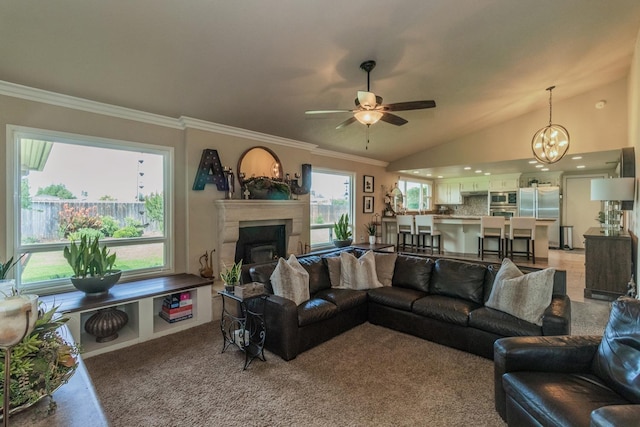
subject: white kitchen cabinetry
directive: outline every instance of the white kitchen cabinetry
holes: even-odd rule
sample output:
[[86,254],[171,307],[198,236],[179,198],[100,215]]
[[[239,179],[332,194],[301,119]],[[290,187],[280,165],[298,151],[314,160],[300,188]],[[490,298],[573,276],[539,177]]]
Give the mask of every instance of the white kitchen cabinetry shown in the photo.
[[491,177],[489,183],[489,190],[493,192],[498,191],[516,191],[519,187],[519,182],[520,174],[506,174],[504,175],[496,175]]
[[460,189],[462,193],[477,193],[488,192],[489,188],[489,181],[488,177],[480,177],[476,178],[466,178],[460,181]]
[[462,204],[463,202],[461,191],[461,185],[459,181],[440,181],[436,183],[435,204]]
[[[113,287],[107,296],[86,297],[84,293],[79,291],[57,294],[41,298],[49,308],[53,304],[59,306],[58,311],[63,312],[69,319],[67,325],[74,339],[83,349],[82,357],[87,358],[183,330],[212,321],[212,286],[210,280],[187,274],[176,275],[119,284]],[[111,341],[100,343],[96,342],[96,338],[84,331],[84,325],[91,316],[100,310],[113,307],[126,313],[128,317],[127,323],[118,333],[118,337]],[[190,291],[193,307],[193,318],[173,323],[168,323],[159,316],[165,295]]]

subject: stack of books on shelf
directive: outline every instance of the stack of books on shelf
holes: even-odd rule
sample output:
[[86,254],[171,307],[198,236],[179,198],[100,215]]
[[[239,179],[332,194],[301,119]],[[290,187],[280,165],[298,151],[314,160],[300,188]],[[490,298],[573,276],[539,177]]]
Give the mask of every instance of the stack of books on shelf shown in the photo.
[[188,291],[168,295],[164,298],[162,308],[159,314],[161,318],[170,323],[173,323],[192,318],[193,316],[193,305],[190,292]]

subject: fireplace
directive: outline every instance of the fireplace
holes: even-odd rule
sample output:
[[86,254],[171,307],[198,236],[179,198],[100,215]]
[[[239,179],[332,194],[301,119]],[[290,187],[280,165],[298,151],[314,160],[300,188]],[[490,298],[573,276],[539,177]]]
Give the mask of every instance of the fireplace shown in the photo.
[[284,232],[283,243],[274,243],[276,239],[268,239],[249,243],[251,249],[261,259],[268,256],[281,256],[285,257],[291,254],[298,254],[299,243],[308,240],[301,238],[302,226],[309,219],[308,202],[299,200],[229,200],[214,200],[215,211],[216,233],[212,238],[216,245],[216,264],[213,268],[220,272],[221,267],[232,265],[236,260],[236,252],[242,229],[257,227],[264,227],[279,226]]
[[265,262],[286,256],[285,237],[286,227],[283,223],[279,225],[267,225],[244,227],[239,227],[239,237],[236,245],[235,262],[242,260],[244,264],[261,263]]

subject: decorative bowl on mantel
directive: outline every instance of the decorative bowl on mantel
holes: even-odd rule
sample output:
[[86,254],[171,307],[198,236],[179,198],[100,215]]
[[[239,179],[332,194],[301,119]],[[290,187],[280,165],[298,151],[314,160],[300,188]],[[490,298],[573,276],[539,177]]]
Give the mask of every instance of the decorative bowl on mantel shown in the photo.
[[290,187],[286,183],[266,177],[257,177],[255,178],[251,178],[245,181],[244,184],[249,192],[249,196],[251,199],[274,200],[289,200],[291,193]]

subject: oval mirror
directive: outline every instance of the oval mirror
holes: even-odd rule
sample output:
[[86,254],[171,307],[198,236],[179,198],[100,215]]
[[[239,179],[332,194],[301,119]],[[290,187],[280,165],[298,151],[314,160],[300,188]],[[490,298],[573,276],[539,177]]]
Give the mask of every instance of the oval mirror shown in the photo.
[[274,152],[268,148],[259,146],[246,150],[241,156],[238,162],[238,178],[242,186],[244,180],[254,177],[267,177],[282,180],[283,176],[282,167],[280,160]]

